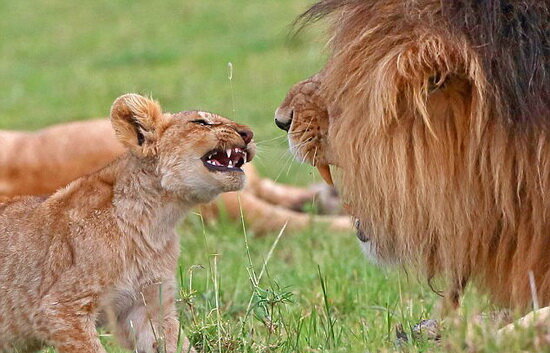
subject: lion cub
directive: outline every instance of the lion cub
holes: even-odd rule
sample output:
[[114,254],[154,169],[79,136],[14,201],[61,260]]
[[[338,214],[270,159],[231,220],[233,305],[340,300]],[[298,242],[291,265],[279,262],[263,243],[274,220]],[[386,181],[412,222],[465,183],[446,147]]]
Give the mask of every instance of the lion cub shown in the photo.
[[[175,309],[175,273],[179,251],[179,238],[173,228],[187,210],[200,203],[212,201],[219,193],[239,190],[244,186],[245,176],[241,168],[255,153],[252,130],[214,114],[198,111],[163,114],[157,102],[135,94],[128,94],[117,98],[111,109],[111,122],[118,138],[128,150],[123,156],[96,173],[80,178],[47,198],[31,197],[19,198],[0,204],[0,352],[33,352],[46,345],[54,346],[59,353],[90,353],[105,352],[96,333],[96,321],[99,315],[108,318],[109,325],[122,345],[140,353],[161,352],[176,352],[180,328]],[[183,352],[190,349],[186,339]]]

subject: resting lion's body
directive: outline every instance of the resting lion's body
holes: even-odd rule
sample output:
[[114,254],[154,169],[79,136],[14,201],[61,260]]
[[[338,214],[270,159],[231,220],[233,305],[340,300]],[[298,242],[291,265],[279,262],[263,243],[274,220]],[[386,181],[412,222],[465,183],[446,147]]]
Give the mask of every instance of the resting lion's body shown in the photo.
[[101,119],[58,125],[35,133],[16,131],[0,131],[0,139],[2,146],[0,150],[0,195],[8,196],[49,194],[66,185],[77,178],[95,171],[101,168],[123,153],[124,149],[120,143],[115,137],[110,122],[106,119]]
[[[496,302],[515,308],[528,308],[535,294],[540,305],[550,305],[550,111],[548,19],[548,2],[532,0],[517,1],[491,0],[477,1],[403,0],[323,0],[304,14],[306,21],[329,15],[333,22],[330,59],[318,78],[330,112],[327,142],[316,149],[330,149],[333,160],[328,162],[337,166],[339,191],[371,243],[371,248],[381,262],[419,264],[429,278],[442,275],[449,280],[455,297],[469,280],[473,280],[488,291]],[[298,137],[289,133],[289,140],[298,141]],[[289,119],[300,117],[295,110]]]
[[[114,160],[124,152],[124,148],[116,138],[109,119],[97,119],[86,121],[72,122],[56,125],[34,132],[0,130],[0,198],[24,195],[49,195],[78,178],[99,170]],[[291,232],[307,228],[313,221],[322,224],[335,231],[347,231],[353,228],[349,217],[321,215],[313,217],[309,214],[299,211],[302,206],[321,195],[312,190],[276,183],[269,179],[260,177],[251,163],[247,163],[244,168],[248,177],[247,185],[241,193],[231,192],[222,194],[216,201],[200,207],[200,212],[207,222],[215,221],[222,208],[232,218],[237,220],[244,219],[254,233],[260,235],[280,231],[286,224],[286,230]]]

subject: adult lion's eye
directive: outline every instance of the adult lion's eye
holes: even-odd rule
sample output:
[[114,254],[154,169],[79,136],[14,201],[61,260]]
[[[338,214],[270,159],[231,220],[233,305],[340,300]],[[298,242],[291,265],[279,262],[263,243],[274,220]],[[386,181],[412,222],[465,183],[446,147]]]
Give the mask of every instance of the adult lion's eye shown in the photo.
[[212,125],[212,124],[207,121],[203,119],[195,119],[197,120],[193,120],[190,122],[205,126]]

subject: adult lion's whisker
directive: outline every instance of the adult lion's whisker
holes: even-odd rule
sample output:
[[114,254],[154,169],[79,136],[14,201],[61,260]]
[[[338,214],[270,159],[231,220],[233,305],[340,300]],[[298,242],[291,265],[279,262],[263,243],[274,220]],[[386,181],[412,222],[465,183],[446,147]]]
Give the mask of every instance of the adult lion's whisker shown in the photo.
[[278,181],[283,172],[287,167],[285,166],[290,165],[291,165],[294,158],[294,155],[288,151],[286,151],[290,153],[286,156],[288,157],[280,170],[277,176],[274,180],[276,182]]
[[302,133],[307,131],[307,127],[306,129],[295,131],[288,132],[287,135],[290,135]]
[[264,140],[256,141],[255,140],[256,145],[263,144],[270,142],[276,141],[282,139],[286,139],[287,137],[286,135],[282,135],[274,138]]

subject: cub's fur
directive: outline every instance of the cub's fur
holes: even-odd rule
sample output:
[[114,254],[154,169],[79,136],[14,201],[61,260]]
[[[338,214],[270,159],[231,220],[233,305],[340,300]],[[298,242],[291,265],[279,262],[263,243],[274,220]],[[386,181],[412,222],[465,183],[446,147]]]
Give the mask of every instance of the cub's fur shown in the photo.
[[[49,197],[21,197],[0,204],[0,352],[33,352],[45,345],[54,346],[59,353],[90,353],[105,352],[99,341],[95,326],[98,315],[108,318],[108,324],[122,345],[137,352],[150,353],[159,351],[176,352],[180,327],[175,310],[175,285],[174,274],[179,254],[179,237],[173,229],[180,218],[198,203],[210,201],[222,192],[240,190],[246,179],[239,167],[245,159],[252,159],[255,149],[250,129],[217,115],[203,112],[185,112],[164,115],[156,102],[135,94],[129,94],[116,99],[111,110],[111,120],[117,136],[126,149],[126,153],[101,170],[78,179]],[[233,162],[226,166],[211,157],[215,152],[232,150]],[[189,348],[186,340],[183,351]]]

